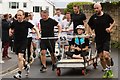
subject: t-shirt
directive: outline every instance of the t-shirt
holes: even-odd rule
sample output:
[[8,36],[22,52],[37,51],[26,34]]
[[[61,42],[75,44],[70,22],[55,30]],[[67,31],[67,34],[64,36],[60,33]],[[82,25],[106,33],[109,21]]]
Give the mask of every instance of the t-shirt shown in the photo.
[[50,18],[47,19],[49,20],[45,20],[41,19],[40,21],[41,31],[41,37],[54,37],[54,26],[57,26],[58,24],[58,22]]
[[94,29],[95,30],[96,38],[95,37],[97,44],[98,42],[102,43],[103,41],[110,40],[110,33],[107,33],[106,28],[109,28],[110,27],[110,23],[113,23],[115,21],[110,17],[111,16],[105,13],[101,16],[99,16],[95,14],[92,16],[91,17],[88,22],[88,25],[92,28],[90,29]]
[[[29,27],[28,31],[28,35],[27,38],[33,37],[32,36],[32,31]],[[35,25],[33,21],[34,20],[28,20],[28,22],[29,22],[34,25]]]
[[87,19],[86,18],[85,14],[81,12],[80,14],[74,14],[76,13],[71,14],[72,22],[73,20],[74,29],[74,33],[76,33],[76,27],[79,25],[84,25],[83,21]]
[[[64,34],[67,35],[65,34],[69,35],[73,35],[73,22],[69,21],[66,20],[68,19],[64,19],[61,24],[62,26],[63,31],[66,27],[68,31],[69,30],[68,32],[62,32],[63,36]],[[68,41],[71,41],[72,39],[73,38],[68,38]]]
[[56,15],[53,17],[60,25],[62,21],[64,17],[64,16],[62,13],[60,16]]
[[[75,45],[76,48],[78,46],[80,48],[86,48],[84,47],[89,46],[89,42],[88,38],[81,38],[77,37],[72,39],[72,43],[70,44]],[[75,50],[76,54],[77,54],[77,52],[79,51]],[[78,52],[78,54],[79,54],[79,53]]]
[[16,21],[14,21],[11,25],[11,27],[9,28],[14,29],[14,41],[16,42],[20,42],[28,40],[27,39],[28,32],[28,28],[33,28],[35,26],[29,22],[25,21],[20,22]]

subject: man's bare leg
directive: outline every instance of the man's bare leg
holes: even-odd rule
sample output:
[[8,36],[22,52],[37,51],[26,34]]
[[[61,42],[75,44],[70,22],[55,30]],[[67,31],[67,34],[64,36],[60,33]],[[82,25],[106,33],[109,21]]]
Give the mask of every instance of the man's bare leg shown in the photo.
[[19,79],[21,78],[22,68],[23,70],[25,59],[24,58],[24,54],[22,53],[18,53],[18,67],[19,69],[17,74],[13,76],[14,78]]
[[107,66],[110,67],[111,65],[111,59],[110,55],[108,51],[104,51],[104,54]]
[[56,58],[54,53],[51,53],[51,56],[52,64],[55,64],[56,62]]
[[46,50],[42,50],[41,53],[41,58],[42,66],[43,64],[46,68]]
[[55,65],[57,59],[56,58],[54,53],[51,53],[52,66],[52,71],[54,71],[56,67],[56,63]]
[[106,61],[104,57],[103,52],[99,53],[100,61],[101,64],[104,70],[105,69],[107,68],[106,63]]
[[23,71],[21,70],[23,69],[25,60],[23,56],[25,55],[21,53],[18,53],[18,65],[19,71]]
[[42,64],[42,66],[40,70],[41,72],[45,72],[47,70],[46,65],[46,53],[47,51],[46,50],[42,50],[41,52],[41,56],[40,56]]

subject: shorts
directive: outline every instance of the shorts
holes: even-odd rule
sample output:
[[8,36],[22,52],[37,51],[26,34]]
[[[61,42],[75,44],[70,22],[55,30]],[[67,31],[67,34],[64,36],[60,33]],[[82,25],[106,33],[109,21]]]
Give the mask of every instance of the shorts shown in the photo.
[[40,45],[41,50],[47,50],[48,49],[50,53],[55,53],[55,40],[41,40]]
[[110,41],[105,41],[102,43],[96,43],[96,47],[97,51],[98,54],[104,51],[108,51],[109,53],[110,45]]
[[72,57],[74,53],[75,55],[79,55],[80,53],[81,57],[87,56],[89,53],[90,52],[79,52],[76,54],[76,52],[68,52],[70,51],[64,53],[70,57]]
[[37,39],[33,38],[32,37],[32,41],[33,43],[37,43],[39,41]]
[[24,42],[15,42],[14,45],[15,48],[15,52],[18,56],[18,52],[19,53],[25,54],[26,53],[27,41],[22,41]]
[[72,45],[72,41],[67,41],[69,42],[69,46],[71,46]]

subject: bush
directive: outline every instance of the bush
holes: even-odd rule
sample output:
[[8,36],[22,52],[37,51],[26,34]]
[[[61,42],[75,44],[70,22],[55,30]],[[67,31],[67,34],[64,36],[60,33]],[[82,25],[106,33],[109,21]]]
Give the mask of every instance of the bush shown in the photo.
[[72,13],[73,13],[73,5],[77,5],[80,6],[80,11],[83,11],[83,7],[86,6],[90,6],[92,9],[92,5],[94,5],[90,2],[72,2],[68,4],[66,9],[64,9],[64,13],[66,13],[68,11]]
[[[93,3],[90,2],[72,2],[68,4],[66,9],[64,9],[64,13],[66,13],[68,11],[70,12],[73,13],[73,10],[72,7],[73,7],[73,5],[79,5],[80,6],[80,9],[82,11],[87,9],[93,11]],[[105,11],[106,9],[111,9],[111,7],[113,7],[113,6],[117,8],[120,7],[120,1],[119,2],[111,2],[111,3],[106,2],[106,3],[101,3],[103,8],[104,8]],[[85,7],[86,5],[87,7]],[[110,6],[108,7],[108,6]],[[84,8],[85,7],[85,8]]]

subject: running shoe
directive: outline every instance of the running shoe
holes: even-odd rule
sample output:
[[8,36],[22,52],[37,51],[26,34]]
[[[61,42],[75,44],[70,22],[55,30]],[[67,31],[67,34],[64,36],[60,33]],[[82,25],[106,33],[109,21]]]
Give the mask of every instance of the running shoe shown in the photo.
[[13,76],[15,79],[21,80],[22,75],[18,73]]
[[107,69],[102,77],[103,78],[108,78],[108,71]]
[[40,70],[41,73],[42,71],[42,73],[47,71],[47,68],[43,66],[42,66]]
[[112,70],[108,70],[108,78],[113,78],[113,74]]
[[25,75],[28,76],[28,75],[30,71],[30,66],[31,65],[27,64],[25,69],[26,73]]

